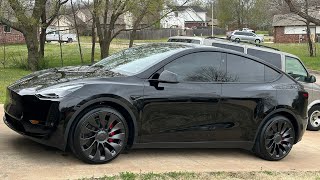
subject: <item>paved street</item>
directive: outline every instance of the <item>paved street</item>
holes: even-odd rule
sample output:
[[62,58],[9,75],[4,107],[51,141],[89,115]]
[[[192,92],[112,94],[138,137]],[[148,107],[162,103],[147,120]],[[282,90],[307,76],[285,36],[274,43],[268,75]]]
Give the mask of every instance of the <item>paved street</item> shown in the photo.
[[[115,174],[126,171],[141,172],[191,171],[202,172],[219,171],[257,171],[264,170],[287,171],[313,171],[320,170],[320,132],[307,132],[300,143],[294,146],[290,154],[284,160],[277,162],[271,162],[260,159],[248,152],[242,150],[222,149],[156,149],[134,150],[127,154],[122,154],[114,161],[108,164],[102,165],[87,165],[78,160],[70,153],[65,153],[55,149],[38,144],[18,134],[6,127],[2,120],[0,123],[0,179],[73,179],[77,178],[108,175]],[[0,104],[0,116],[3,117],[3,108]]]

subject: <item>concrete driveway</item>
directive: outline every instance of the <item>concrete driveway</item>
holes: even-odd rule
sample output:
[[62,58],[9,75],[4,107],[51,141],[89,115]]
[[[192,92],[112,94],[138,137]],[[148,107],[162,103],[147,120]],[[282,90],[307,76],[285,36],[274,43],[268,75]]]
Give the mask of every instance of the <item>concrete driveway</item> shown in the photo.
[[[0,125],[0,179],[72,179],[95,176],[96,177],[107,175],[117,174],[121,172],[129,171],[138,173],[151,172],[186,171],[204,172],[219,171],[251,171],[270,170],[277,171],[320,171],[320,132],[307,132],[300,143],[294,146],[292,151],[284,160],[277,162],[271,162],[260,159],[249,152],[235,149],[157,149],[133,150],[128,154],[122,154],[115,160],[109,164],[101,165],[91,165],[85,164],[78,160],[70,153],[65,153],[56,149],[44,146],[36,143],[10,130],[1,120]],[[3,117],[3,106],[0,104],[0,117]]]

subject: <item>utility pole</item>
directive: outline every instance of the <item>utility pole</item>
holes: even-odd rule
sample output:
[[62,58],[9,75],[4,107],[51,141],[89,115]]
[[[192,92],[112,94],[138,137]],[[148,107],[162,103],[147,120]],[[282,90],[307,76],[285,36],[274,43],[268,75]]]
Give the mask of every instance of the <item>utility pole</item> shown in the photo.
[[213,17],[214,9],[213,4],[214,6],[214,2],[212,0],[212,17],[211,15],[212,21],[211,19],[212,23],[211,21],[212,24],[211,27],[212,25],[211,30],[212,30],[211,35],[213,38],[214,34],[214,30],[213,25],[214,21]]

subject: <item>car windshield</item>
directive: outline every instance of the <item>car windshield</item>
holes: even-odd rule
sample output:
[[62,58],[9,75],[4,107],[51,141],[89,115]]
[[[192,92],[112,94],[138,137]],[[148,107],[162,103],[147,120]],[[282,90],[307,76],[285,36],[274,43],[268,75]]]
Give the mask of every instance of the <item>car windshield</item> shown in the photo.
[[101,66],[105,69],[113,72],[118,73],[129,76],[138,74],[144,71],[168,57],[176,53],[180,52],[184,50],[193,47],[188,45],[178,44],[148,44],[127,49],[114,54],[102,60],[93,66]]

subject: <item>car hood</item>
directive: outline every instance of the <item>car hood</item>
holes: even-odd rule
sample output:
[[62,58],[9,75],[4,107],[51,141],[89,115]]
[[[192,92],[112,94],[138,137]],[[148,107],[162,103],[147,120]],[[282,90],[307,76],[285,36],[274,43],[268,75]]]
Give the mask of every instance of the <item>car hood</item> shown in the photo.
[[9,86],[9,89],[14,91],[18,93],[23,90],[24,91],[33,91],[33,92],[56,85],[70,82],[77,83],[81,83],[83,79],[94,78],[105,78],[118,77],[125,76],[118,73],[115,73],[102,68],[103,67],[91,66],[72,66],[74,67],[55,68],[39,71],[33,73],[24,77],[13,84]]

